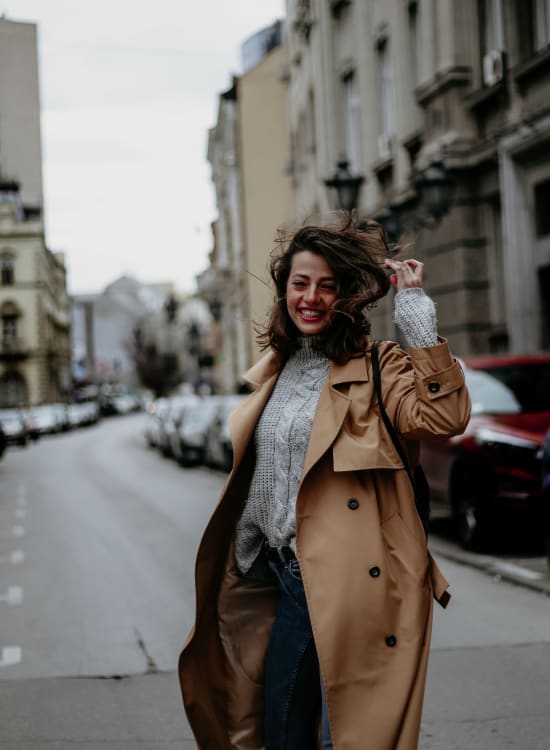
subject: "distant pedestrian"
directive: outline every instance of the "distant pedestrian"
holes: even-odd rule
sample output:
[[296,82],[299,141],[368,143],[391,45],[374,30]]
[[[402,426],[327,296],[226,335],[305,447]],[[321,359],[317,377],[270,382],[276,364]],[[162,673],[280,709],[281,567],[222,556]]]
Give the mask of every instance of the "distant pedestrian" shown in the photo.
[[422,290],[423,263],[391,259],[383,230],[371,221],[360,231],[347,214],[331,225],[305,226],[281,241],[270,267],[276,295],[267,330],[260,340],[270,351],[245,376],[256,389],[235,411],[230,420],[235,463],[200,545],[196,567],[196,624],[180,657],[180,679],[187,716],[201,750],[311,750],[317,747],[356,750],[413,750],[417,748],[431,632],[433,596],[445,607],[448,600],[447,584],[427,550],[424,530],[416,510],[412,485],[381,417],[373,383],[372,346],[367,310],[391,288],[384,266],[394,274],[396,320],[410,345],[410,356],[392,341],[378,345],[384,405],[413,467],[417,463],[420,438],[460,434],[468,423],[470,403],[461,368],[436,330],[435,306]]

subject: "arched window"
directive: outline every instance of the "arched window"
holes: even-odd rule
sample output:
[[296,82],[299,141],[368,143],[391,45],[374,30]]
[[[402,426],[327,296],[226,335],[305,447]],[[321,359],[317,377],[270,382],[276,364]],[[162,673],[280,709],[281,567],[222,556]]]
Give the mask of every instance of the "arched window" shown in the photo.
[[16,303],[8,300],[4,302],[0,308],[0,329],[1,343],[3,348],[7,347],[11,347],[16,343],[18,335],[18,319],[21,315],[21,311]]
[[27,386],[24,377],[18,372],[14,370],[4,373],[0,379],[0,404],[2,408],[11,408],[23,406],[27,405]]
[[1,285],[12,285],[15,283],[14,272],[14,265],[13,260],[5,258],[1,260],[0,273],[0,281]]

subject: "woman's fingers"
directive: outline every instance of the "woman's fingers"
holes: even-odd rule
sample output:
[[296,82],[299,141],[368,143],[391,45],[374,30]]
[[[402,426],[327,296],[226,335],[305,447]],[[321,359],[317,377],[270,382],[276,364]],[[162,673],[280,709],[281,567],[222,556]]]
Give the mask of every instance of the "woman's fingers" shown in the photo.
[[387,259],[383,267],[393,270],[395,273],[390,276],[391,282],[398,291],[409,288],[422,287],[423,279],[424,264],[415,259],[409,259],[401,261],[393,259]]

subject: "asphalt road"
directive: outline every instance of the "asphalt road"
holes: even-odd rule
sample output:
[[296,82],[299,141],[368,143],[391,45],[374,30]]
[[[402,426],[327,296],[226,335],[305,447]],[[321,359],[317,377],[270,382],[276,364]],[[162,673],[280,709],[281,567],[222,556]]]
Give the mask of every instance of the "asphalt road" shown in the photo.
[[[193,617],[192,571],[197,542],[224,481],[223,474],[203,469],[182,469],[145,446],[141,435],[142,415],[104,421],[95,427],[40,441],[26,449],[9,450],[0,464],[0,750],[132,750],[163,750],[195,747],[182,710],[175,669],[178,655]],[[457,552],[456,560],[439,559],[452,585],[453,598],[446,612],[436,607],[433,645],[421,743],[422,750],[462,750],[466,748],[540,750],[550,747],[548,676],[550,672],[550,597],[461,563]],[[453,548],[452,541],[433,539],[433,545]]]

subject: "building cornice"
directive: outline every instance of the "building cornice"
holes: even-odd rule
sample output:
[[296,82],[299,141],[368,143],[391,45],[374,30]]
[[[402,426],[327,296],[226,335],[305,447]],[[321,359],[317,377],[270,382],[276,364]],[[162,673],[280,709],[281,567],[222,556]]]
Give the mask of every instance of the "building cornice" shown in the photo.
[[472,71],[470,67],[464,66],[456,66],[443,71],[438,71],[432,80],[417,87],[414,91],[418,104],[424,107],[433,99],[441,95],[450,88],[467,86],[471,84]]

